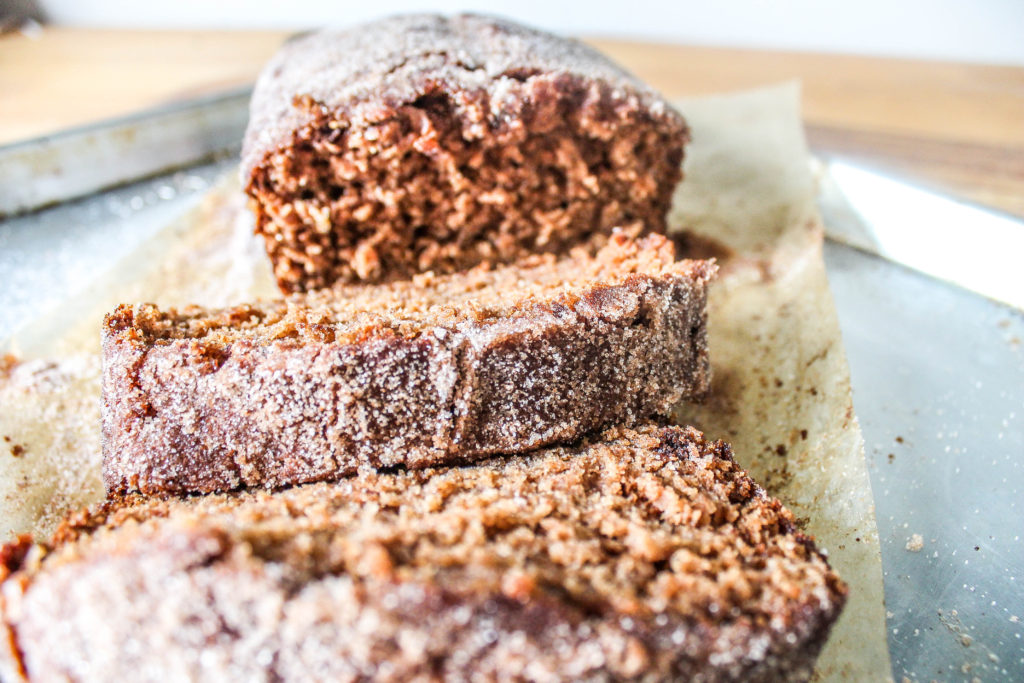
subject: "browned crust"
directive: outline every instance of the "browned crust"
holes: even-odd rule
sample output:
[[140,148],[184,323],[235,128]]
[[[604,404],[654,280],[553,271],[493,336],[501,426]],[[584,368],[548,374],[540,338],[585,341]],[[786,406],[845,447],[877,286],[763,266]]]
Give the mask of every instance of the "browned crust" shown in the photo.
[[[216,337],[162,339],[147,332],[153,319],[174,318],[149,306],[122,306],[105,320],[103,344],[103,474],[109,493],[212,492],[247,486],[275,487],[339,477],[363,467],[420,467],[477,460],[495,453],[520,453],[553,443],[566,442],[613,423],[631,424],[648,417],[667,414],[681,398],[702,396],[710,385],[706,343],[706,285],[715,268],[708,262],[680,262],[655,273],[635,272],[610,285],[598,279],[568,296],[557,290],[542,298],[528,298],[498,317],[477,317],[472,310],[427,317],[409,334],[385,323],[336,340],[241,338],[227,343]],[[667,247],[661,237],[646,240]]]
[[162,676],[215,679],[474,679],[775,681],[805,679],[845,601],[846,589],[809,538],[795,530],[792,515],[737,467],[726,444],[706,441],[695,429],[645,426],[635,431],[617,428],[580,447],[552,449],[517,458],[497,458],[470,467],[384,473],[365,471],[353,479],[274,492],[248,492],[175,500],[129,498],[71,518],[51,541],[0,585],[0,620],[13,627],[29,678],[158,679]]
[[481,262],[509,262],[527,253],[558,252],[631,221],[641,221],[651,230],[663,232],[674,186],[678,183],[688,130],[682,117],[654,91],[592,49],[579,43],[492,17],[415,15],[393,17],[342,31],[321,32],[286,45],[267,65],[255,88],[242,157],[242,176],[281,289],[291,293],[344,282],[392,280],[425,271],[456,272]]
[[[267,64],[254,91],[241,168],[243,178],[248,178],[269,152],[289,145],[295,132],[309,126],[316,119],[316,110],[292,103],[296,97],[308,98],[324,108],[343,113],[354,126],[383,121],[398,108],[420,96],[433,84],[472,96],[482,90],[505,107],[489,115],[510,127],[530,102],[514,86],[529,80],[529,75],[572,76],[604,85],[620,102],[631,101],[636,109],[649,111],[650,116],[674,121],[683,128],[681,116],[654,90],[598,52],[581,43],[499,18],[468,14],[447,17],[423,14],[399,15],[342,30],[324,31],[288,42]],[[431,56],[442,58],[435,64],[424,61]]]

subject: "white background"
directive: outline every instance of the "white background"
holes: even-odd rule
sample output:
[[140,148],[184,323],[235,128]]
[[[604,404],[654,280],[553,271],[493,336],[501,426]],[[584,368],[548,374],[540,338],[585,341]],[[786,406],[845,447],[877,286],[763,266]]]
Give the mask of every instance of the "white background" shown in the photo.
[[1024,65],[1024,0],[676,0],[672,2],[645,0],[562,2],[555,0],[521,0],[471,4],[455,1],[418,2],[407,0],[166,0],[38,0],[37,5],[57,24],[143,28],[255,28],[298,29],[329,25],[345,25],[391,13],[420,10],[451,12],[469,10],[497,13],[561,33],[645,38],[682,43],[837,52]]

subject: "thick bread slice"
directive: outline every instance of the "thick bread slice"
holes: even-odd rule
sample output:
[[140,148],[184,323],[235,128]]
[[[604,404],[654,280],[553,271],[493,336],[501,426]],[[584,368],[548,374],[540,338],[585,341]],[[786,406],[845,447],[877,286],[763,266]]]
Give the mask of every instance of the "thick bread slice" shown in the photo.
[[258,491],[164,500],[130,497],[69,519],[48,545],[12,544],[2,552],[0,620],[4,681],[20,672],[30,680],[491,680],[805,680],[845,600],[846,589],[810,540],[795,529],[792,515],[740,470],[724,442],[709,442],[693,429],[646,425],[634,431],[615,427],[591,443],[493,459],[473,466],[383,473],[366,470],[354,478],[273,492]]
[[376,282],[407,278],[418,272],[454,273],[482,262],[509,262],[538,251],[558,253],[623,224],[637,221],[662,232],[673,191],[681,176],[681,163],[688,130],[682,117],[651,89],[586,45],[488,16],[400,15],[344,30],[321,32],[289,43],[268,63],[253,92],[250,121],[243,145],[242,174],[279,286],[286,292],[311,290],[339,282]]
[[494,454],[524,452],[548,444],[572,441],[595,429],[667,413],[681,398],[702,395],[709,385],[705,322],[705,288],[716,267],[707,261],[673,261],[673,245],[657,234],[635,242],[619,232],[594,256],[581,250],[564,257],[536,256],[516,265],[376,286],[348,286],[271,303],[218,310],[191,309],[162,311],[151,305],[123,306],[107,317],[104,328],[103,427],[104,477],[108,492],[209,492],[247,486],[273,487],[333,478],[355,472],[360,467],[418,467],[475,460]]

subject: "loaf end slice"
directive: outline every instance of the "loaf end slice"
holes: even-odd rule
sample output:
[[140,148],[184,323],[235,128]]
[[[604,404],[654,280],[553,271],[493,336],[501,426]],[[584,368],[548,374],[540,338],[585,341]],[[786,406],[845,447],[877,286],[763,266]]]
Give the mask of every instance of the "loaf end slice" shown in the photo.
[[242,157],[242,176],[280,288],[287,292],[304,291],[342,282],[376,282],[407,278],[418,272],[452,273],[482,262],[511,262],[530,252],[559,252],[635,220],[662,232],[674,187],[678,183],[688,130],[684,119],[654,91],[588,46],[503,20],[480,16],[407,15],[393,17],[341,31],[325,31],[288,43],[267,65],[255,86]]
[[5,551],[0,618],[7,635],[0,644],[9,671],[22,669],[30,680],[263,680],[444,679],[804,681],[843,606],[847,590],[810,539],[796,529],[792,515],[739,469],[725,443],[709,441],[693,429],[644,425],[635,430],[615,427],[590,442],[456,468],[360,473],[354,478],[272,492],[241,492],[183,499],[128,498],[73,516],[45,545],[15,544]]

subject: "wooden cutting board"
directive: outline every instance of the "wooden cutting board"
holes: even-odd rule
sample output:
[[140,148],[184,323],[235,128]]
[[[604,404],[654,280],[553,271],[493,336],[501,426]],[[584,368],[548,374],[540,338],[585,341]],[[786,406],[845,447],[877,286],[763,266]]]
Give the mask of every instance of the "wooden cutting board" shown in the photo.
[[[836,154],[914,181],[1024,217],[1024,68],[818,54],[687,46],[594,39],[588,41],[670,96],[711,94],[799,78],[804,88],[804,116],[811,145],[817,152]],[[14,32],[0,37],[0,145],[252,82],[262,65],[289,34],[271,31],[142,31],[46,28],[32,36]]]

